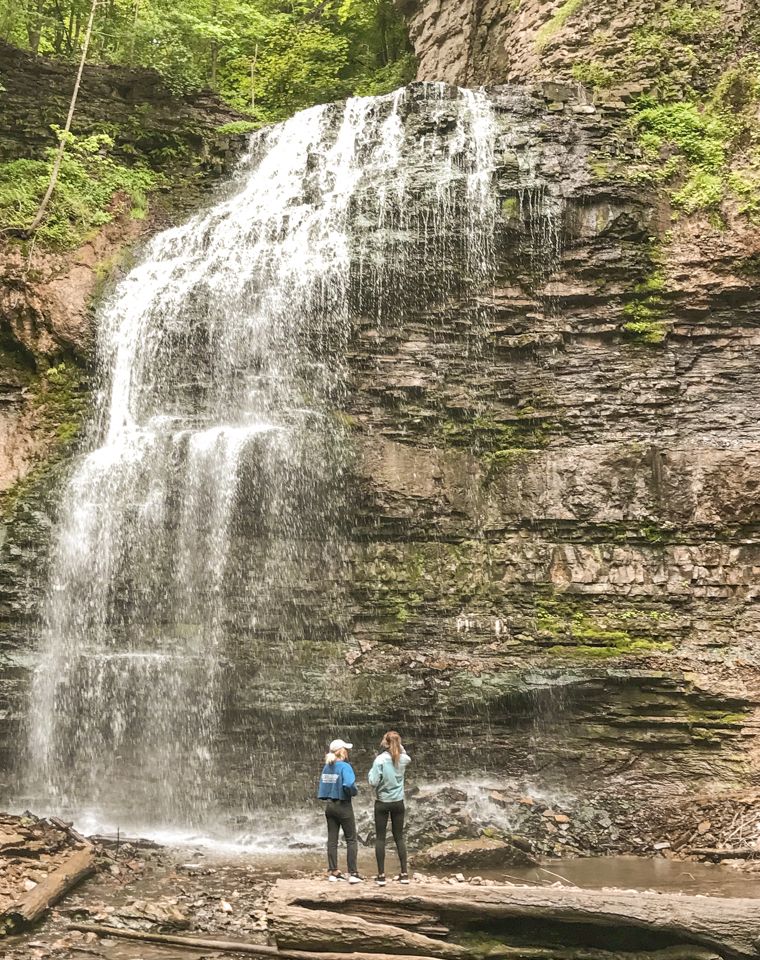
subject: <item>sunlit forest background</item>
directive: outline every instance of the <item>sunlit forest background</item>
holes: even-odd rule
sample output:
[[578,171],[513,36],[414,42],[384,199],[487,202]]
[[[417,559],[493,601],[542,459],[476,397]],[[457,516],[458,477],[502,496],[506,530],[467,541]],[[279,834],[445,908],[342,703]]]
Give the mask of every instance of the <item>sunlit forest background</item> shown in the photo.
[[[388,92],[408,82],[414,75],[414,62],[402,21],[389,0],[160,0],[98,0],[88,61],[156,68],[174,93],[183,93],[209,86],[241,112],[251,114],[254,102],[256,119],[266,122],[285,118],[302,108],[352,95],[373,95]],[[91,7],[91,0],[0,0],[0,38],[36,53],[74,60],[79,58]]]

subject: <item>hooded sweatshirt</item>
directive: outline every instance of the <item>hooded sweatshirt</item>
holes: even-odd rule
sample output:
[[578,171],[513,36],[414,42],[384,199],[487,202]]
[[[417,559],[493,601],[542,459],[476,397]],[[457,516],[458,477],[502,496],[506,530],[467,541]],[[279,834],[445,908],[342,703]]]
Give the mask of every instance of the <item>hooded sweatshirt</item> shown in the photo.
[[320,777],[318,798],[322,800],[349,800],[358,793],[355,774],[349,762],[337,760],[325,765]]
[[406,766],[412,761],[402,746],[402,753],[400,757],[398,766],[394,765],[393,761],[389,752],[385,751],[376,758],[369,774],[369,784],[375,788],[377,799],[383,802],[392,802],[404,800],[404,776]]

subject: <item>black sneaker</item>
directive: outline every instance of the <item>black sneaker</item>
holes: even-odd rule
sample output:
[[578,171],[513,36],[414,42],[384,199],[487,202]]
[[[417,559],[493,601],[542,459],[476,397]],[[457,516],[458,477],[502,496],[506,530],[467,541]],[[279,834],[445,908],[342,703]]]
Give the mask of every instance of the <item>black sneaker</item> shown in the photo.
[[375,883],[379,886],[385,886],[387,881],[384,875],[382,876],[379,875],[375,877]]
[[398,880],[403,884],[409,884],[409,880],[408,875],[409,874],[403,873],[399,875]]
[[327,879],[331,882],[336,882],[341,881],[345,882],[347,878],[341,873],[334,874],[330,873]]
[[360,877],[358,874],[354,874],[349,877],[348,883],[354,884],[364,882],[364,878]]

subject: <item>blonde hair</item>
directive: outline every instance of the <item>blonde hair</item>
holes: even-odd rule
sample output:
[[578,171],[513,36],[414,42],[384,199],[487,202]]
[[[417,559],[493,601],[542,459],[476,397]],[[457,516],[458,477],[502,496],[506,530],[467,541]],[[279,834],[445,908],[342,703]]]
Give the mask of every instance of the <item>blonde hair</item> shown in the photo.
[[381,748],[388,751],[395,767],[399,765],[402,752],[402,744],[400,736],[397,731],[389,731],[384,736],[381,742]]
[[325,758],[325,763],[329,765],[334,764],[337,760],[346,761],[348,758],[348,751],[342,747],[333,752],[329,752]]

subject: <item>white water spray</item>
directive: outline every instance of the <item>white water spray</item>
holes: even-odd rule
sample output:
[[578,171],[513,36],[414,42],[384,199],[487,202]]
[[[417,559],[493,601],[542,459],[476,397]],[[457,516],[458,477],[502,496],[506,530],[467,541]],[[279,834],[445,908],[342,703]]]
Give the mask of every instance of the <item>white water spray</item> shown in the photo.
[[410,306],[445,300],[459,274],[480,286],[488,286],[495,215],[495,125],[487,98],[434,84],[384,97],[350,100],[344,105],[315,108],[255,136],[226,196],[206,213],[157,237],[99,316],[100,387],[90,442],[62,495],[50,579],[43,650],[33,689],[32,786],[57,811],[88,813],[103,822],[201,823],[223,799],[229,772],[216,761],[227,674],[236,670],[235,649],[256,637],[286,638],[321,631],[302,595],[308,570],[326,570],[340,560],[343,466],[347,443],[338,418],[345,378],[343,354],[357,316],[390,325]]

